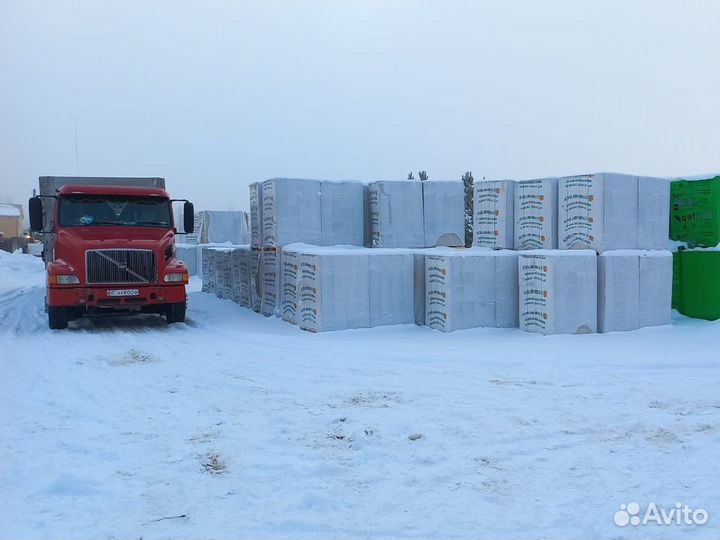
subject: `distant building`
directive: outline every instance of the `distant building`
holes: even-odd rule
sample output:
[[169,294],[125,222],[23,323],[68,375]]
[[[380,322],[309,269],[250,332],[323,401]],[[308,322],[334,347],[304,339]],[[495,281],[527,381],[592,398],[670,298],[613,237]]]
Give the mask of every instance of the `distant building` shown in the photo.
[[22,205],[0,203],[0,249],[11,252],[22,247],[24,243],[23,240],[23,209]]

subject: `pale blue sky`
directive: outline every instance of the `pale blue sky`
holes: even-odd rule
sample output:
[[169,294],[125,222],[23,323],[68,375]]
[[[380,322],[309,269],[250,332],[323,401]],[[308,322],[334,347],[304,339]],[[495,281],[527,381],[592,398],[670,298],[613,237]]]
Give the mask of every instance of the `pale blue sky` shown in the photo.
[[[720,3],[715,1],[434,1],[130,1],[46,1],[0,0],[0,200],[25,201],[41,175],[146,175],[166,177],[172,195],[191,197],[199,208],[246,208],[248,182],[275,176],[376,179],[404,177],[409,170],[426,169],[431,178],[456,178],[469,169],[478,177],[522,178],[609,170],[667,176],[720,170],[720,31]],[[78,164],[75,152],[75,125],[78,133]]]

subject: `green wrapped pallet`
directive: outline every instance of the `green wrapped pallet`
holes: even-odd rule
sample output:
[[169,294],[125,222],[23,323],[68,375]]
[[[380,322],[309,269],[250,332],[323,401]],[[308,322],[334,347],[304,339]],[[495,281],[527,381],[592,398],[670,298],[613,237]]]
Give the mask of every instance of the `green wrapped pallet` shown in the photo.
[[720,319],[720,265],[720,251],[712,250],[686,250],[674,254],[673,299],[673,307],[686,316],[710,320]]
[[670,239],[687,242],[690,247],[716,247],[720,242],[720,175],[710,179],[698,180],[679,180],[671,182]]

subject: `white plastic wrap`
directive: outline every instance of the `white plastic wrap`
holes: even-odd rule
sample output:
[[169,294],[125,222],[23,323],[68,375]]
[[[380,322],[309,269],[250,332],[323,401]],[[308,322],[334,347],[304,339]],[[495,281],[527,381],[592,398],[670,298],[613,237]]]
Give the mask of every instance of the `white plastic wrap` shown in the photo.
[[296,322],[304,329],[317,332],[384,325],[411,324],[415,319],[414,258],[413,250],[403,249],[383,249],[345,246],[331,247],[314,246],[298,243],[287,246],[282,252],[282,317],[290,322]]
[[263,241],[263,217],[262,213],[263,207],[262,186],[261,182],[250,183],[249,190],[249,194],[250,214],[249,218],[250,224],[250,245],[254,248],[258,248],[262,247]]
[[317,253],[301,253],[300,258],[301,275],[300,280],[300,314],[298,323],[302,329],[318,332],[355,328],[365,328],[370,326],[370,308],[368,256],[359,254],[322,254]]
[[557,249],[557,220],[558,182],[557,178],[547,178],[518,181],[514,187],[514,249],[518,250],[541,249]]
[[232,256],[235,248],[223,250],[223,279],[222,298],[232,300],[234,287],[233,281],[234,277],[233,268],[233,260]]
[[638,177],[638,249],[645,250],[661,250],[666,248],[669,235],[670,203],[670,182],[666,179],[646,177]]
[[241,306],[248,308],[250,307],[250,298],[251,294],[250,287],[250,251],[249,246],[243,246],[234,249],[232,253],[232,273],[233,277],[232,290],[232,299]]
[[645,251],[641,253],[639,267],[640,272],[639,327],[667,325],[671,324],[671,306],[673,267],[672,252],[665,250],[658,251]]
[[640,297],[640,273],[638,252],[627,252],[607,251],[598,256],[598,332],[624,331],[633,330],[639,327]]
[[669,180],[612,173],[594,174],[560,178],[558,188],[559,205],[558,216],[558,248],[563,249],[592,249],[598,252],[626,249],[663,249],[667,244],[669,205]]
[[518,327],[518,291],[517,252],[506,250],[470,249],[472,250],[447,250],[441,254],[425,255],[426,301],[426,326],[446,332],[475,327]]
[[214,270],[215,280],[214,292],[217,298],[223,298],[224,292],[224,254],[222,250],[218,248],[211,248],[214,252]]
[[260,312],[266,316],[272,316],[279,312],[280,262],[280,255],[279,251],[271,250],[261,251],[260,267],[261,277],[260,276],[261,288],[261,307]]
[[246,212],[240,211],[225,211],[205,210],[203,214],[199,237],[201,243],[222,243],[227,242],[237,245],[243,245],[249,243],[249,238],[248,217]]
[[201,272],[202,280],[202,291],[214,294],[216,285],[216,260],[217,254],[215,249],[207,246],[200,247],[202,258],[202,268]]
[[672,277],[672,254],[668,251],[618,250],[604,252],[598,258],[598,332],[605,332],[632,330],[643,327],[670,324],[671,312]]
[[[203,212],[199,211],[194,213],[194,229],[192,233],[184,234],[182,236],[182,243],[190,245],[197,245],[200,241],[200,231],[202,230],[203,216]],[[181,216],[182,214],[175,213],[176,224],[177,223],[179,214]]]
[[379,181],[370,184],[368,188],[368,196],[371,242],[372,247],[384,248],[417,248],[425,246],[422,199],[422,183],[414,181]]
[[251,309],[260,314],[262,299],[262,287],[260,267],[261,267],[261,251],[257,250],[251,250],[249,254],[250,282],[250,291]]
[[356,181],[321,181],[321,244],[326,246],[341,245],[347,245],[364,246],[365,227],[365,212],[363,195],[364,185]]
[[415,322],[414,271],[414,254],[405,250],[400,253],[387,253],[387,249],[379,253],[369,250],[368,254],[369,284],[369,326],[373,327],[378,326],[402,324],[411,324]]
[[464,187],[461,181],[428,181],[421,182],[422,187],[423,201],[424,247],[432,247],[438,245],[438,240],[444,235],[451,234],[457,236],[456,241],[453,245],[463,246],[465,237],[464,226]]
[[578,333],[589,333],[597,331],[597,257],[595,252],[591,250],[564,251],[558,250],[533,250],[519,253],[519,314],[520,328],[526,331],[545,334]]
[[198,247],[194,244],[176,244],[175,248],[176,250],[176,258],[185,263],[186,266],[190,275],[198,275],[197,255]]
[[514,241],[514,192],[515,182],[511,180],[499,180],[497,181],[481,181],[474,184],[473,191],[474,202],[473,213],[473,246],[497,249],[512,249]]
[[413,263],[414,299],[414,320],[416,325],[425,325],[426,317],[426,300],[425,261],[425,254],[421,252],[417,252],[413,254],[414,265]]
[[215,274],[215,283],[214,292],[217,297],[223,299],[231,299],[232,295],[232,260],[231,255],[234,248],[230,247],[211,247],[210,250],[214,252]]
[[304,242],[317,245],[322,244],[321,213],[321,182],[316,180],[288,179],[281,178],[266,180],[262,186],[263,207],[262,211],[263,227],[263,246],[269,248],[276,248],[295,242]]
[[300,254],[296,251],[288,249],[283,249],[281,256],[280,285],[280,315],[282,319],[292,324],[297,324],[297,319],[299,300],[300,270]]

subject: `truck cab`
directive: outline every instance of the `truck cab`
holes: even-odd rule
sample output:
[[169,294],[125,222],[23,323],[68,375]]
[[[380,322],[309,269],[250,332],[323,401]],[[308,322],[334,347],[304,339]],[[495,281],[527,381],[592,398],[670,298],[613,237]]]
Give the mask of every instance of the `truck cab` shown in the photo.
[[[190,279],[184,263],[175,258],[175,237],[178,233],[174,223],[172,201],[166,191],[162,188],[116,185],[66,184],[58,188],[53,196],[43,196],[55,200],[53,205],[42,204],[41,196],[29,199],[31,229],[52,235],[45,254],[47,277],[46,304],[50,329],[62,329],[68,327],[68,322],[90,313],[111,311],[153,313],[164,315],[168,323],[184,322],[187,300],[185,286]],[[185,200],[184,211],[184,232],[193,232],[193,206]],[[50,208],[53,214],[49,221],[43,214],[45,208]],[[49,222],[51,226],[49,231],[42,228]]]

